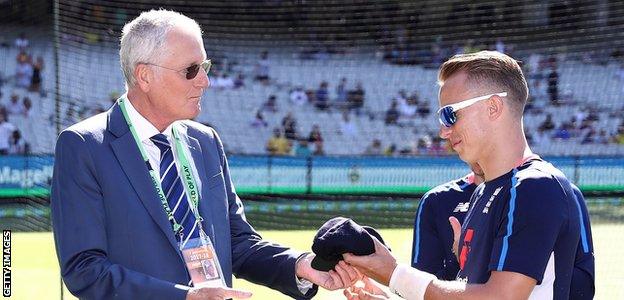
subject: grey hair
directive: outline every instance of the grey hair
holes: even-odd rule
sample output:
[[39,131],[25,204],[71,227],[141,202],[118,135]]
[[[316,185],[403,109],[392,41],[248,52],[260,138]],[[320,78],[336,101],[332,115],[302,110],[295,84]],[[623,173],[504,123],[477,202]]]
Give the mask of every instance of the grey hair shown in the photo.
[[159,63],[153,59],[158,59],[166,50],[166,37],[169,31],[176,27],[190,28],[197,31],[200,37],[202,33],[199,24],[194,20],[177,12],[162,9],[143,12],[137,17],[123,27],[120,44],[120,61],[127,89],[135,86],[136,80],[134,73],[135,67],[140,63]]

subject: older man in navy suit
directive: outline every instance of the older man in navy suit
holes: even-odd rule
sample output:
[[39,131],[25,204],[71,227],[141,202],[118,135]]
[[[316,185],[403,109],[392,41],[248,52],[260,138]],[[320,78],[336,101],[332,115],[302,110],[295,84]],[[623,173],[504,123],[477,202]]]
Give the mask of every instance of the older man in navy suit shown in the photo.
[[[194,20],[172,11],[154,10],[142,14],[124,27],[121,40],[120,59],[128,90],[108,112],[100,114],[72,126],[62,132],[57,141],[51,200],[54,235],[62,276],[72,294],[84,299],[207,299],[248,298],[250,293],[232,289],[232,274],[275,289],[293,298],[309,299],[317,292],[316,284],[331,290],[349,286],[357,276],[355,269],[338,266],[330,272],[319,272],[310,267],[314,254],[300,252],[264,241],[245,219],[243,206],[234,189],[220,138],[213,129],[189,120],[197,116],[201,108],[201,96],[209,84],[207,73],[211,63],[206,57],[199,26]],[[210,243],[216,259],[208,263],[216,263],[221,271],[222,284],[205,286],[192,281],[183,250],[198,239]]]

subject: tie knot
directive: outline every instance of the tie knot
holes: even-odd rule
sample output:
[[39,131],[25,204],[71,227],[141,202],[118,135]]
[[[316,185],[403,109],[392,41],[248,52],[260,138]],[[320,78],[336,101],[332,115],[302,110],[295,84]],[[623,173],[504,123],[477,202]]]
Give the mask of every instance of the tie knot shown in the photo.
[[162,152],[163,152],[171,147],[170,146],[169,142],[164,134],[159,133],[151,137],[150,139],[161,151]]

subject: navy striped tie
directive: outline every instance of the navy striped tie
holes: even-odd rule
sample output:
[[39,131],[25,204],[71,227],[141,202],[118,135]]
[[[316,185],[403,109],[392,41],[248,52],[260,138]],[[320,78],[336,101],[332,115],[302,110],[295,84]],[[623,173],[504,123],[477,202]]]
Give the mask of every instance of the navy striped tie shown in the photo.
[[177,223],[183,226],[182,233],[182,238],[176,236],[179,242],[186,243],[189,238],[194,238],[199,237],[199,228],[197,228],[196,218],[190,208],[181,178],[178,173],[171,147],[165,134],[156,134],[150,138],[159,149],[161,153],[160,158],[160,180],[163,192],[166,197],[169,206]]

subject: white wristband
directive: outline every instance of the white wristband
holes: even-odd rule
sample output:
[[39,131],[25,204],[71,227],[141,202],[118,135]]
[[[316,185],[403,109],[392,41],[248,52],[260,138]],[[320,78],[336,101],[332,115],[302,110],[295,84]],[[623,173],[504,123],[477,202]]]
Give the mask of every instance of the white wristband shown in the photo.
[[393,272],[389,284],[390,290],[394,293],[405,299],[412,300],[418,300],[423,299],[427,288],[430,283],[437,278],[436,276],[426,272],[421,271],[404,264],[399,264]]

